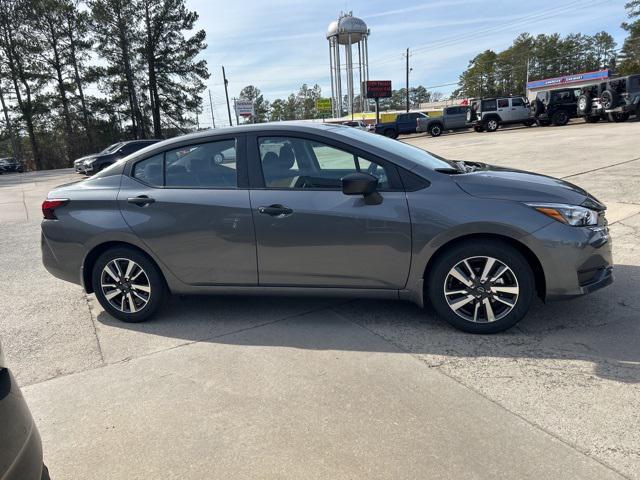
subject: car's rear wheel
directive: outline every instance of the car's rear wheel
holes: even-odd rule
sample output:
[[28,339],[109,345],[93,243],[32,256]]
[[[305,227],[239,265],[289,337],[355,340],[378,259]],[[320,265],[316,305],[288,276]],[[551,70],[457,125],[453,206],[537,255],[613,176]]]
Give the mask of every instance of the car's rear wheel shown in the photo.
[[395,130],[391,129],[388,129],[384,131],[384,136],[394,139],[397,136]]
[[117,247],[108,250],[99,256],[93,267],[92,276],[93,287],[97,298],[103,308],[111,315],[120,320],[132,323],[144,321],[154,314],[161,306],[167,294],[166,285],[161,273],[155,264],[145,255],[134,249],[125,247]]
[[486,121],[486,130],[489,132],[494,132],[498,129],[499,125],[499,121],[495,118],[491,118]]
[[465,242],[452,247],[437,258],[428,275],[427,284],[428,296],[438,315],[457,328],[470,333],[496,333],[510,328],[523,318],[528,311],[535,292],[535,282],[532,270],[524,256],[516,249],[507,243],[500,241],[481,240]]
[[434,124],[429,127],[429,132],[432,137],[437,137],[441,135],[442,133],[442,126],[438,124]]
[[608,114],[609,120],[610,121],[617,123],[625,122],[630,118],[630,114],[627,112],[623,113],[617,112],[612,113]]
[[536,122],[536,120],[534,119],[530,119],[523,122],[523,125],[527,127],[532,127]]

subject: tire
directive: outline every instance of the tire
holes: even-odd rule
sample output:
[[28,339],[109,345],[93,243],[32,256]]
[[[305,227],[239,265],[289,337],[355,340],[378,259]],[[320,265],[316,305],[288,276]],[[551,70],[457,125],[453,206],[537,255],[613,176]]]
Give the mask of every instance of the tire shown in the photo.
[[496,117],[491,117],[485,121],[485,127],[487,132],[494,132],[498,129],[499,125],[499,121]]
[[397,133],[392,129],[387,129],[384,131],[384,135],[385,137],[394,139],[397,137]]
[[[168,291],[164,278],[155,263],[142,253],[132,248],[124,247],[115,247],[106,251],[99,256],[93,267],[92,274],[92,283],[97,299],[106,312],[115,318],[128,323],[135,323],[144,321],[151,317],[162,305],[167,296]],[[133,262],[136,266],[131,270],[129,279],[126,278],[128,262]],[[116,278],[112,277],[106,270],[107,265]],[[110,300],[107,295],[116,293]],[[117,278],[122,282],[119,286]]]
[[630,117],[630,113],[629,112],[619,113],[615,112],[617,113],[612,113],[608,114],[608,117],[609,121],[613,122],[618,123],[626,122]]
[[429,126],[429,134],[433,137],[437,137],[441,135],[442,133],[443,128],[441,124],[436,123]]
[[603,108],[607,110],[617,107],[618,96],[616,92],[612,90],[606,89],[608,90],[603,91],[600,97],[600,102]]
[[591,111],[592,103],[591,96],[587,94],[583,94],[578,98],[577,107],[577,111],[579,115],[585,115]]
[[[453,246],[439,255],[428,273],[427,284],[427,294],[434,309],[439,316],[455,327],[469,333],[489,334],[504,331],[519,322],[529,310],[535,291],[535,281],[532,269],[522,254],[508,243],[500,240],[478,240],[463,242]],[[485,287],[491,285],[486,281],[478,288],[474,288],[474,294],[454,293],[460,288],[465,289],[464,285],[451,275],[455,266],[468,280],[471,276],[464,264],[465,260],[473,270],[476,278],[481,277],[488,259],[492,259],[493,263],[487,276],[488,281],[504,267],[508,267],[492,285],[491,289]],[[467,304],[460,305],[454,311],[452,304],[467,299]],[[492,289],[501,287],[506,290],[498,292]],[[516,290],[517,293],[507,293],[506,289]],[[496,299],[498,297],[509,303],[510,306]],[[475,322],[471,315],[477,316]],[[449,294],[444,294],[447,289]],[[478,310],[474,308],[478,304]]]
[[527,127],[531,127],[537,122],[533,119],[529,119],[531,120],[525,120],[527,121],[523,122],[523,125]]
[[485,131],[485,130],[484,126],[480,125],[476,124],[478,125],[474,125],[473,129],[475,130],[473,131],[480,133]]
[[533,106],[533,110],[534,116],[538,116],[543,113],[544,113],[545,109],[545,105],[544,104],[540,99],[536,98],[532,106]]
[[570,118],[569,114],[564,110],[560,109],[562,110],[558,110],[553,114],[552,119],[552,123],[556,126],[563,126],[567,124],[569,122]]
[[596,123],[600,121],[600,116],[590,116],[588,115],[584,117],[585,122],[588,123]]
[[551,121],[547,119],[538,119],[536,123],[537,123],[538,126],[542,127],[546,127],[551,125]]

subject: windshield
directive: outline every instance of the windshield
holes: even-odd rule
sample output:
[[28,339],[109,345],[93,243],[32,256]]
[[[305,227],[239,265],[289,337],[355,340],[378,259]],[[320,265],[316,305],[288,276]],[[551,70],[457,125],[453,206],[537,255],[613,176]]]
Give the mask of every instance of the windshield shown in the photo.
[[108,146],[107,148],[100,152],[100,154],[103,154],[110,153],[116,150],[121,146],[123,145],[123,142],[118,142],[118,143]]
[[379,135],[370,133],[357,129],[340,128],[333,130],[337,133],[369,144],[375,147],[382,149],[433,170],[440,169],[451,169],[454,165],[448,161],[440,157],[421,149],[396,140]]

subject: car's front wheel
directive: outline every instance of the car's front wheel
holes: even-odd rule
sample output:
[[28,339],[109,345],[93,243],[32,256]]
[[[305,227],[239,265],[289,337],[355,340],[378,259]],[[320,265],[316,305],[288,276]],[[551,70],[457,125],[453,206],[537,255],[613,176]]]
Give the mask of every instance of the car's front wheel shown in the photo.
[[452,247],[439,256],[428,273],[427,290],[430,301],[438,315],[457,328],[470,333],[496,333],[510,328],[523,318],[528,311],[535,292],[535,282],[532,270],[524,256],[517,249],[502,241],[479,240],[461,243]]
[[432,137],[437,137],[441,135],[442,133],[442,126],[438,124],[434,124],[429,127],[429,132]]
[[499,125],[499,121],[495,118],[491,118],[486,121],[486,131],[489,132],[494,132],[498,129]]
[[93,267],[92,276],[93,287],[98,301],[107,313],[120,320],[131,323],[140,322],[146,320],[158,310],[166,297],[167,291],[166,285],[161,273],[155,264],[146,256],[135,249],[124,247],[116,247],[106,251],[98,258]]

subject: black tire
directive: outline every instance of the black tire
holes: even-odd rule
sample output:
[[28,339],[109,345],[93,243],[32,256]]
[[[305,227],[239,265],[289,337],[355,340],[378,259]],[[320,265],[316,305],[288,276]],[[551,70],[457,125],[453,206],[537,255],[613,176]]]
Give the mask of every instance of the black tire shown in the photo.
[[555,111],[552,117],[552,123],[556,126],[563,126],[567,124],[569,122],[570,118],[569,114],[565,111],[565,110],[562,109]]
[[533,119],[529,119],[524,122],[523,123],[524,126],[529,127],[531,127],[537,122]]
[[47,466],[44,464],[43,463],[41,474],[41,480],[50,480],[50,475]]
[[600,121],[600,116],[594,116],[586,115],[584,118],[585,122],[588,123],[596,123]]
[[592,100],[590,94],[583,94],[578,98],[577,105],[577,111],[579,115],[584,115],[590,112],[592,107]]
[[429,134],[433,137],[437,137],[441,135],[443,130],[443,126],[439,123],[435,123],[429,126]]
[[498,129],[500,122],[498,118],[494,117],[489,117],[491,118],[486,119],[484,123],[485,123],[485,128],[487,132],[494,132]]
[[608,110],[616,107],[618,100],[618,95],[615,91],[607,89],[601,93],[600,98],[600,103],[605,110]]
[[480,133],[485,131],[484,126],[477,124],[473,126],[473,128],[475,132],[476,132]]
[[397,136],[397,134],[395,130],[391,129],[386,129],[384,132],[384,136],[390,138],[395,139]]
[[[142,253],[132,248],[126,247],[115,247],[106,251],[99,256],[92,269],[92,283],[96,297],[105,311],[115,318],[128,323],[135,323],[144,321],[151,317],[163,304],[167,296],[168,291],[164,278],[155,263]],[[128,312],[116,308],[107,298],[103,290],[101,280],[105,266],[115,259],[123,259],[118,262],[124,267],[124,261],[130,260],[136,263],[143,271],[146,276],[145,280],[139,280],[142,285],[150,289],[148,296],[147,303],[138,310],[129,308]],[[123,294],[117,294],[114,298],[114,302],[121,299],[124,303],[126,311],[130,300]],[[133,293],[132,280],[127,279],[122,287]],[[131,296],[131,301],[137,302],[134,296]],[[142,296],[146,296],[145,292],[141,291]],[[105,272],[105,279],[108,278]],[[122,276],[118,275],[122,281]],[[134,303],[134,307],[139,306]],[[115,288],[108,293],[117,289]]]
[[[529,309],[535,293],[535,281],[532,269],[523,255],[515,248],[506,242],[499,240],[477,240],[463,242],[453,246],[438,256],[427,275],[426,293],[434,309],[439,316],[455,327],[466,332],[485,334],[501,332],[513,326],[525,316]],[[496,312],[496,321],[475,322],[471,319],[465,319],[450,307],[445,295],[445,282],[449,281],[449,273],[456,265],[464,260],[476,258],[478,262],[482,261],[478,257],[491,257],[509,267],[510,273],[505,274],[515,277],[519,291],[511,310],[503,310],[504,316],[500,317],[500,308],[504,309],[503,303],[495,301],[495,293],[484,294],[487,302],[491,307],[491,313]],[[484,311],[478,313],[478,320],[483,315],[489,319],[488,312],[489,308],[480,303]],[[476,298],[471,302],[485,302],[484,296],[481,301]],[[474,275],[482,275],[482,267]],[[495,273],[495,269],[490,272]],[[458,311],[462,312],[461,307]]]
[[540,99],[536,98],[532,105],[532,109],[534,114],[534,116],[538,116],[543,113],[544,113],[545,109],[545,105],[544,104]]
[[617,112],[612,113],[608,114],[608,117],[609,121],[613,122],[618,123],[626,122],[630,117],[630,113],[628,112],[621,113]]

